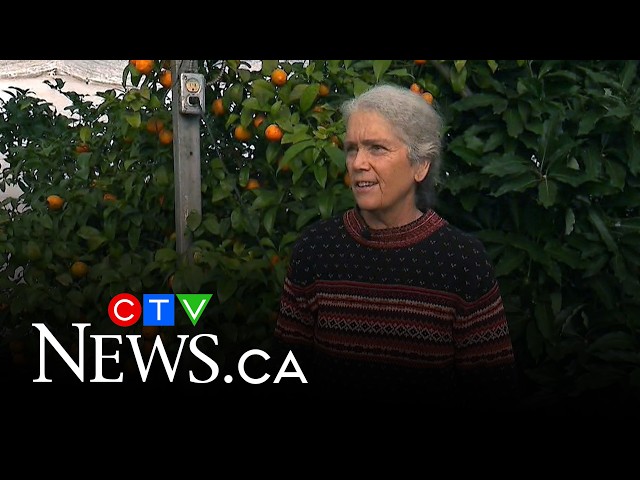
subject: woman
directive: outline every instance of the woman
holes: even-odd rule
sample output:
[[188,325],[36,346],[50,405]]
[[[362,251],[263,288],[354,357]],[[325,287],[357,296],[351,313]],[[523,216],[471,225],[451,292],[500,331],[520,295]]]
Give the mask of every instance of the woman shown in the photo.
[[504,397],[505,392],[514,392],[516,378],[513,351],[499,288],[488,255],[479,240],[453,226],[434,211],[434,187],[440,165],[442,121],[435,109],[411,89],[381,84],[344,103],[346,165],[356,206],[340,215],[316,223],[303,232],[294,247],[285,283],[275,333],[276,339],[295,356],[309,384],[321,387],[318,392],[337,394],[377,394],[379,398],[402,401],[413,400],[472,406]]

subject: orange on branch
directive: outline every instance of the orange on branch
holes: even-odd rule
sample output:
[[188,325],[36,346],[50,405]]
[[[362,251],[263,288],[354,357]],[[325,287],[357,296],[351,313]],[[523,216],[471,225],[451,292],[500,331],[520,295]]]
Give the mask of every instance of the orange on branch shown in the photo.
[[268,141],[273,142],[278,142],[282,139],[283,135],[282,129],[276,124],[270,124],[265,130],[265,136]]
[[63,207],[64,203],[64,199],[61,197],[57,195],[53,194],[54,195],[49,195],[46,200],[48,208],[53,211],[59,210]]
[[164,122],[158,118],[153,117],[149,119],[146,124],[146,130],[150,133],[159,133],[164,127]]
[[271,75],[271,81],[274,85],[279,86],[284,86],[287,82],[287,74],[283,69],[277,68],[275,69],[274,69]]
[[159,81],[162,86],[167,89],[170,89],[172,85],[172,75],[171,70],[165,69],[166,70],[162,70],[159,76]]
[[248,141],[252,136],[251,132],[245,127],[241,125],[237,125],[234,130],[234,137],[238,140],[244,142]]
[[225,109],[222,98],[216,98],[212,104],[212,108],[211,109],[215,116],[223,116],[225,113]]
[[153,60],[134,60],[132,61],[134,66],[141,74],[148,75],[151,73],[155,65],[155,61]]
[[164,129],[163,129],[158,133],[160,143],[163,145],[169,145],[172,143],[173,139],[173,135],[172,130]]
[[259,114],[255,116],[253,120],[253,124],[255,128],[259,128],[261,124],[265,121],[265,117],[263,114]]
[[89,266],[85,262],[81,261],[77,261],[72,264],[70,268],[70,272],[74,278],[83,278],[88,274],[89,270]]
[[254,190],[260,188],[261,185],[260,184],[258,180],[254,178],[250,178],[247,183],[245,187],[246,190]]
[[429,92],[425,92],[421,94],[423,98],[427,103],[432,104],[434,99],[433,95]]

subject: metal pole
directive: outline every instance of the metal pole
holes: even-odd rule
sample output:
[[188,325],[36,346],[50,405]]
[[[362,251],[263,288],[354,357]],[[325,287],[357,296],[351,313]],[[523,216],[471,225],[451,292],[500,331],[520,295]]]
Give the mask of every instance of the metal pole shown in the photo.
[[[201,167],[200,144],[200,115],[187,115],[180,113],[181,91],[180,73],[196,72],[197,60],[171,60],[171,68],[173,81],[172,92],[173,145],[174,159],[176,252],[182,256],[190,247],[190,238],[187,234],[187,217],[193,212],[201,213]],[[187,260],[192,263],[192,258]]]

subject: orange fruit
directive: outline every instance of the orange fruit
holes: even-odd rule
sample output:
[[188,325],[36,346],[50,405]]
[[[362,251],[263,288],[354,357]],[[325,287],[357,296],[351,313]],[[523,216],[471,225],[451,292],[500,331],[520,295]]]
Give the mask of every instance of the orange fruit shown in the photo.
[[262,123],[264,122],[265,118],[266,117],[262,114],[257,114],[253,120],[253,124],[255,128],[259,128]]
[[274,69],[271,75],[271,81],[274,85],[278,86],[282,86],[286,84],[287,82],[287,74],[283,69],[277,68],[275,69]]
[[325,84],[320,84],[319,90],[318,95],[319,93],[319,96],[323,97],[327,96],[330,92],[330,91],[329,87]]
[[148,75],[151,73],[155,65],[155,60],[132,60],[134,66],[141,74]]
[[173,139],[173,135],[172,130],[164,129],[163,129],[158,133],[160,143],[163,145],[169,145],[172,143]]
[[260,184],[258,180],[254,178],[250,178],[247,183],[245,187],[246,190],[252,190],[260,188]]
[[109,193],[105,193],[103,196],[103,200],[106,201],[113,201],[117,200],[117,196],[116,196],[113,194]]
[[351,180],[349,172],[346,172],[343,178],[344,184],[348,187],[352,186],[351,185]]
[[146,126],[146,130],[150,133],[159,133],[164,127],[164,122],[161,120],[157,118],[152,118],[147,121]]
[[70,271],[73,277],[78,278],[83,278],[88,274],[89,270],[89,266],[85,262],[81,261],[75,261],[70,268]]
[[414,60],[414,63],[417,65],[423,65],[427,63],[427,60]]
[[159,81],[162,86],[167,89],[170,89],[172,85],[172,75],[171,70],[165,69],[167,70],[162,70],[159,76]]
[[324,110],[324,106],[320,105],[315,105],[312,110],[316,113],[322,113]]
[[46,200],[49,210],[60,210],[62,207],[64,203],[64,199],[63,198],[59,196],[54,194],[55,195],[49,195]]
[[416,93],[420,94],[422,93],[422,89],[419,84],[415,83],[414,83],[409,87],[410,89],[410,90]]
[[237,140],[245,142],[251,139],[252,135],[250,131],[246,128],[241,125],[237,125],[235,128],[234,132],[234,136]]
[[212,105],[212,112],[213,112],[215,116],[223,116],[225,113],[225,109],[222,98],[217,98],[219,99],[215,99]]
[[283,172],[287,172],[292,170],[291,169],[290,165],[282,163],[282,156],[278,161],[279,170]]
[[432,104],[434,99],[432,94],[429,92],[424,92],[423,94],[422,92],[422,97],[428,102],[426,103]]
[[89,152],[90,150],[89,146],[85,143],[80,143],[75,147],[75,151],[78,153],[82,153]]
[[265,130],[265,136],[268,141],[273,142],[278,142],[282,139],[283,135],[282,129],[276,124],[270,124]]
[[332,135],[334,136],[331,136],[330,140],[333,145],[338,148],[342,148],[342,144],[340,138],[336,135]]
[[280,258],[277,254],[275,254],[271,256],[269,261],[270,265],[271,270],[272,269],[279,263],[281,259]]

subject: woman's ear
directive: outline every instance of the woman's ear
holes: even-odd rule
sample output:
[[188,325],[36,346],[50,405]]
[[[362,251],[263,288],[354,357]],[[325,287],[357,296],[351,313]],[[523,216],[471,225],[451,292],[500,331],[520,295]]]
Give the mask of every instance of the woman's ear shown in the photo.
[[422,182],[426,177],[430,168],[430,162],[425,162],[416,167],[415,171],[414,176],[415,181],[418,183]]

